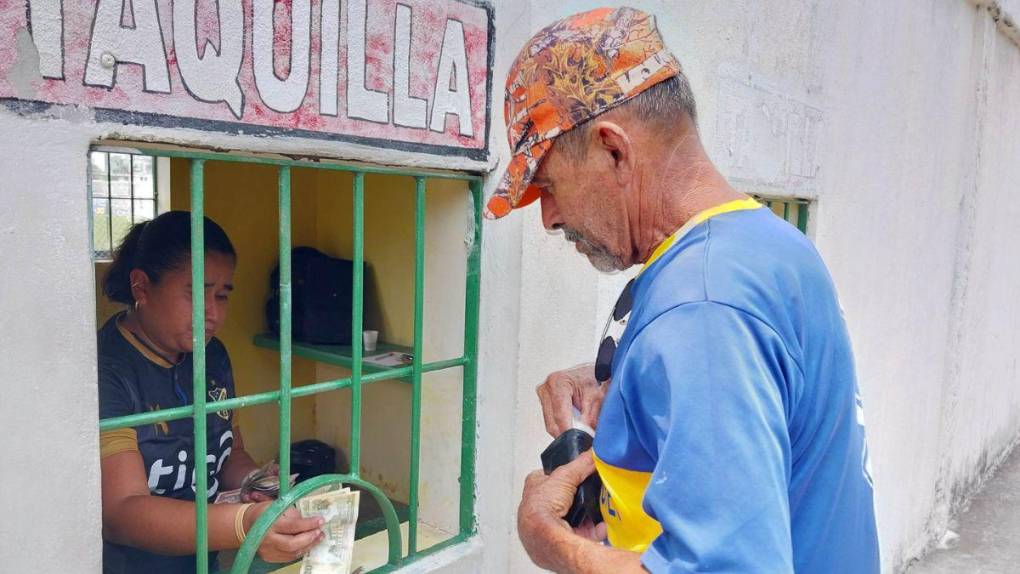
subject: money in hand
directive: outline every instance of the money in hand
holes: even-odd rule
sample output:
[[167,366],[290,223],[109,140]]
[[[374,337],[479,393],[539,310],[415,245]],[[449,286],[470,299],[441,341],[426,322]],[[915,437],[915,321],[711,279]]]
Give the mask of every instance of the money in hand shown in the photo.
[[301,563],[300,574],[351,574],[355,528],[359,510],[360,492],[344,488],[323,491],[322,489],[299,500],[296,504],[303,518],[321,516],[326,523],[321,527],[326,537],[308,552]]

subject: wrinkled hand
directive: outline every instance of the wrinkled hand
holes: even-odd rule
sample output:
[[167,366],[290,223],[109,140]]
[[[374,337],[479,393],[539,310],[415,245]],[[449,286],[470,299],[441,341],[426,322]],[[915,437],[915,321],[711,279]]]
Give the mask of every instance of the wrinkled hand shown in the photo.
[[580,418],[583,423],[595,429],[607,385],[600,385],[595,378],[594,365],[590,363],[564,370],[553,372],[547,378],[536,390],[541,403],[546,430],[551,436],[556,437],[572,427],[573,412],[572,407],[576,407],[580,412]]
[[[270,563],[289,562],[299,559],[324,538],[324,534],[320,529],[324,521],[319,517],[302,518],[298,510],[294,508],[288,508],[273,524],[261,542],[257,552],[258,556],[265,561]],[[257,519],[270,506],[268,501],[249,507],[244,516],[245,530],[248,531]]]
[[517,518],[519,536],[529,556],[536,565],[546,569],[555,570],[564,558],[558,553],[563,537],[576,535],[591,540],[602,541],[605,537],[605,524],[595,527],[588,521],[575,530],[563,519],[572,504],[578,486],[596,470],[590,453],[586,452],[573,461],[558,468],[547,476],[536,470],[527,476]]

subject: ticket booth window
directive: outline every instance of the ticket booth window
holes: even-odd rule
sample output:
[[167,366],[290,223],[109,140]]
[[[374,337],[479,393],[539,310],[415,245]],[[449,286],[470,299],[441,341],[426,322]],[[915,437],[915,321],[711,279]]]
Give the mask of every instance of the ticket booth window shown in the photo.
[[[116,156],[148,157],[169,162],[172,183],[172,209],[190,211],[194,333],[204,333],[204,215],[215,219],[229,234],[239,255],[227,329],[221,337],[232,357],[237,396],[226,400],[207,397],[204,344],[195,343],[193,404],[98,421],[101,432],[192,417],[195,431],[192,460],[207,460],[206,415],[232,409],[239,418],[247,450],[260,462],[276,459],[283,477],[291,475],[291,445],[298,440],[319,439],[336,448],[345,466],[291,486],[281,480],[279,498],[252,527],[229,567],[232,572],[277,571],[258,561],[256,551],[273,520],[302,496],[329,483],[359,488],[377,512],[359,518],[354,567],[367,572],[389,572],[474,535],[475,412],[480,264],[482,178],[478,174],[419,170],[174,149],[97,146],[90,159],[97,162]],[[292,248],[306,245],[353,262],[351,345],[316,345],[292,337]],[[196,568],[208,573],[208,502],[200,495],[196,501]],[[272,333],[266,328],[265,295],[272,286],[279,295],[278,329]],[[105,183],[93,172],[92,200],[111,198],[109,170]],[[378,350],[368,353],[361,344],[364,330],[379,330]],[[210,477],[199,471],[193,480],[197,492],[207,492]],[[395,352],[404,359],[397,364],[374,360],[380,352]],[[97,303],[101,322],[104,305]]]

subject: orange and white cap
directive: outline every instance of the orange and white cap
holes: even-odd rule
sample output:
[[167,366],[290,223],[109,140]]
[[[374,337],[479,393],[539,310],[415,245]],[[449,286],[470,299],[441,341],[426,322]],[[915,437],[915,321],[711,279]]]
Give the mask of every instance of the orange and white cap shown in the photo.
[[512,209],[525,206],[539,198],[541,192],[530,183],[543,157],[551,147],[555,137],[637,95],[660,82],[680,74],[682,69],[675,57],[666,48],[656,27],[654,17],[642,11],[625,8],[601,8],[567,17],[541,30],[522,49],[509,72],[506,87],[504,112],[512,158],[497,189],[488,200],[484,215],[491,220],[506,216]]

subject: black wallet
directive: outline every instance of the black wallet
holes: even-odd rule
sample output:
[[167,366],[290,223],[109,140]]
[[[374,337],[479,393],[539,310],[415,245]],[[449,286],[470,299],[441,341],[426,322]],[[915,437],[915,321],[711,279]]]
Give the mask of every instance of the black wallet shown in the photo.
[[[586,432],[578,429],[569,429],[554,440],[541,455],[544,473],[547,475],[557,468],[572,461],[592,447],[593,437]],[[602,483],[597,471],[583,481],[578,488],[572,505],[564,518],[571,526],[575,528],[582,524],[585,518],[590,518],[593,524],[598,524],[603,521],[599,504],[599,499],[602,488]]]

